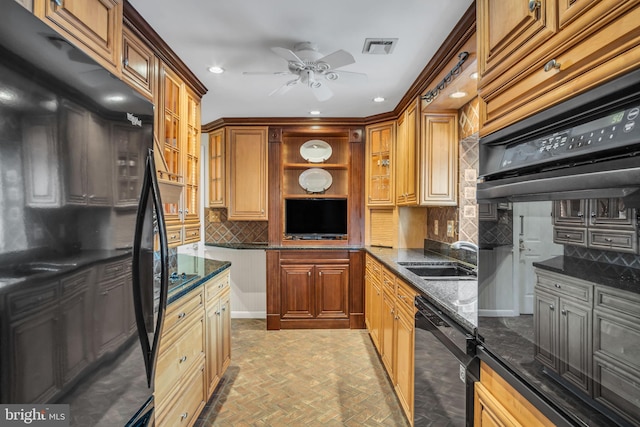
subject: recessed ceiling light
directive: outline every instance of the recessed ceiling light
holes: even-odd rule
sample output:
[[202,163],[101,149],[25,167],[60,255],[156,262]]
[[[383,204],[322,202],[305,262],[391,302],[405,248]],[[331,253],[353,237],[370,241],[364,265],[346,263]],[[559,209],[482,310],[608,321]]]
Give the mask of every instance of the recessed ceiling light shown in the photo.
[[105,97],[105,100],[109,102],[120,103],[118,102],[123,102],[125,99],[125,97],[121,95],[115,94],[114,95],[110,95]]
[[478,74],[479,73],[475,72],[471,74],[470,77],[472,79],[478,79]]
[[467,94],[466,92],[458,91],[452,93],[448,96],[451,98],[462,98],[466,96]]
[[209,67],[208,71],[215,74],[220,74],[224,73],[225,70],[221,67],[217,66],[211,66],[213,67]]
[[384,102],[386,98],[379,96],[374,98],[373,97],[373,101],[377,103]]
[[320,115],[321,112],[317,110],[313,110],[309,112],[309,114],[314,115]]

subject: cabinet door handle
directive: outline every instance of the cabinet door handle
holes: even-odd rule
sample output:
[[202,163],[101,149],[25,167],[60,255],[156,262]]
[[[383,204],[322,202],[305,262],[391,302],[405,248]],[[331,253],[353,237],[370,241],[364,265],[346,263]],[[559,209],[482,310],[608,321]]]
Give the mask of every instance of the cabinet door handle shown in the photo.
[[182,313],[178,314],[178,319],[181,319],[185,317],[186,315],[186,313],[184,312],[180,312]]
[[530,0],[528,4],[529,9],[532,13],[541,6],[541,2],[536,0]]
[[186,419],[188,416],[188,412],[184,412],[186,413],[182,413],[180,417],[180,419],[181,421]]
[[553,59],[549,61],[544,65],[544,71],[547,72],[548,72],[554,69],[560,69],[561,64],[554,59]]

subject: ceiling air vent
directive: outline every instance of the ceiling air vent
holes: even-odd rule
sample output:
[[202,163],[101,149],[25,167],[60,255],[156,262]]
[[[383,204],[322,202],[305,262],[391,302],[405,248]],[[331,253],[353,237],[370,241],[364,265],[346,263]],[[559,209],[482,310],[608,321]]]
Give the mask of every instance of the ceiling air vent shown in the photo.
[[397,43],[398,38],[367,38],[364,44],[362,54],[378,54],[387,55],[392,53]]

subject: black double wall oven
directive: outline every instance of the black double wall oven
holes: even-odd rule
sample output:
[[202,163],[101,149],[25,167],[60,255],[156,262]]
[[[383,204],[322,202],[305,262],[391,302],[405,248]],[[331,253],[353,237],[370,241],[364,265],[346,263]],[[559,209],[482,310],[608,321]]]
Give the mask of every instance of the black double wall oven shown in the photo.
[[477,195],[478,203],[491,203],[497,213],[493,220],[479,222],[478,332],[478,357],[493,366],[531,400],[535,401],[556,425],[640,425],[640,259],[638,248],[638,215],[640,208],[640,71],[635,71],[582,94],[480,140],[480,165]]

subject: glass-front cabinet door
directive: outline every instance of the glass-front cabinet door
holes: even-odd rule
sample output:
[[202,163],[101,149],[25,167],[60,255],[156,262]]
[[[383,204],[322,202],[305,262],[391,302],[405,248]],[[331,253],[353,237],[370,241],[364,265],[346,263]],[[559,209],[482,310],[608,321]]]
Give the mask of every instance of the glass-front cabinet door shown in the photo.
[[586,200],[580,199],[575,199],[573,200],[563,200],[555,201],[554,204],[553,216],[555,225],[571,226],[576,227],[586,226]]
[[[174,182],[182,182],[183,174],[183,168],[181,160],[181,150],[183,146],[182,137],[180,130],[181,126],[181,101],[180,97],[182,82],[165,67],[163,75],[164,81],[162,96],[162,103],[164,116],[163,129],[163,144],[164,158],[167,167],[166,176],[159,177]],[[164,203],[164,212],[167,225],[178,224],[181,222],[180,213],[180,207],[178,201],[168,203]]]
[[635,220],[632,209],[627,208],[622,198],[599,198],[599,199],[589,199],[589,225],[601,227],[614,227],[618,228],[626,226],[633,229],[635,226]]
[[393,121],[368,128],[368,154],[367,158],[368,164],[368,198],[367,196],[368,205],[388,206],[394,204],[393,186],[392,177],[393,168],[391,155],[393,147],[394,132],[395,130]]

